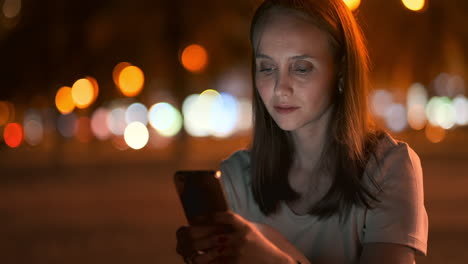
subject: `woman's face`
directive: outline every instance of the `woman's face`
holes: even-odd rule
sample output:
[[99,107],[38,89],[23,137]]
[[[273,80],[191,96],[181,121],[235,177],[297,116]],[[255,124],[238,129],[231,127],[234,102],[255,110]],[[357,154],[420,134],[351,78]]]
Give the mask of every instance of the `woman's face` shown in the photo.
[[254,37],[256,66],[255,79],[256,87],[269,113],[282,130],[293,131],[314,124],[324,114],[331,104],[331,99],[336,81],[336,72],[332,49],[329,43],[327,34],[314,25],[305,17],[293,12],[286,12],[279,10],[271,10],[264,24],[258,28]]

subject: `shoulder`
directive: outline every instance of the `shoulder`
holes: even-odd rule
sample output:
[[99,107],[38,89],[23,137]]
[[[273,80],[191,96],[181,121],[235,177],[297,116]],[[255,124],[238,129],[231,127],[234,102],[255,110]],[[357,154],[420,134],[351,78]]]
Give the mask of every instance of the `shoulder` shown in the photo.
[[242,170],[246,170],[250,168],[250,151],[247,149],[241,149],[243,150],[238,150],[233,153],[226,158],[222,160],[221,164],[221,168],[222,167],[230,169]]
[[398,177],[395,175],[405,176],[403,175],[417,177],[422,176],[422,172],[420,163],[420,159],[416,152],[405,142],[396,139],[387,133],[384,133],[379,139],[375,147],[373,154],[369,160],[368,169],[373,172],[374,176],[378,182],[391,180],[385,176],[394,175],[393,178]]

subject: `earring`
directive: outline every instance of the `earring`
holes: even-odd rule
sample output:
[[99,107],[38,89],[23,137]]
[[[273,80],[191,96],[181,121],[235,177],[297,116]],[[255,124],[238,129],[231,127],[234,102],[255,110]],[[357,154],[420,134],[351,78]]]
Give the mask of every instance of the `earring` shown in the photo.
[[343,94],[343,90],[344,82],[342,76],[339,80],[338,87],[339,94]]

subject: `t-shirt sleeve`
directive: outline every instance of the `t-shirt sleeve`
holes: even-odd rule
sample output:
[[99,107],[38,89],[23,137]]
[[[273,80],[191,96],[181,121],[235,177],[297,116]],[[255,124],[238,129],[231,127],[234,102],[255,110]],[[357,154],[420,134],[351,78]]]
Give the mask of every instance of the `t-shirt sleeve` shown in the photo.
[[382,191],[376,196],[380,201],[374,208],[367,211],[365,222],[363,243],[369,243],[376,242],[401,244],[415,249],[418,254],[427,255],[428,218],[424,203],[423,178],[422,169],[418,155],[405,143],[400,143],[391,149],[381,160],[376,173],[375,177],[380,184]]
[[231,155],[229,158],[221,162],[220,166],[221,176],[221,181],[226,197],[230,210],[245,217],[248,215],[246,211],[247,196],[246,170],[248,155],[245,150],[240,150]]

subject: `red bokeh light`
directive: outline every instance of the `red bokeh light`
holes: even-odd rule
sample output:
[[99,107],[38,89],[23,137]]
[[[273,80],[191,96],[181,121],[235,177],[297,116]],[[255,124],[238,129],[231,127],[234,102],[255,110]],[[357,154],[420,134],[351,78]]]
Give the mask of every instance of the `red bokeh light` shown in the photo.
[[10,123],[5,127],[4,132],[4,140],[7,145],[12,148],[14,148],[18,147],[21,143],[23,139],[23,130],[21,125],[17,123]]

